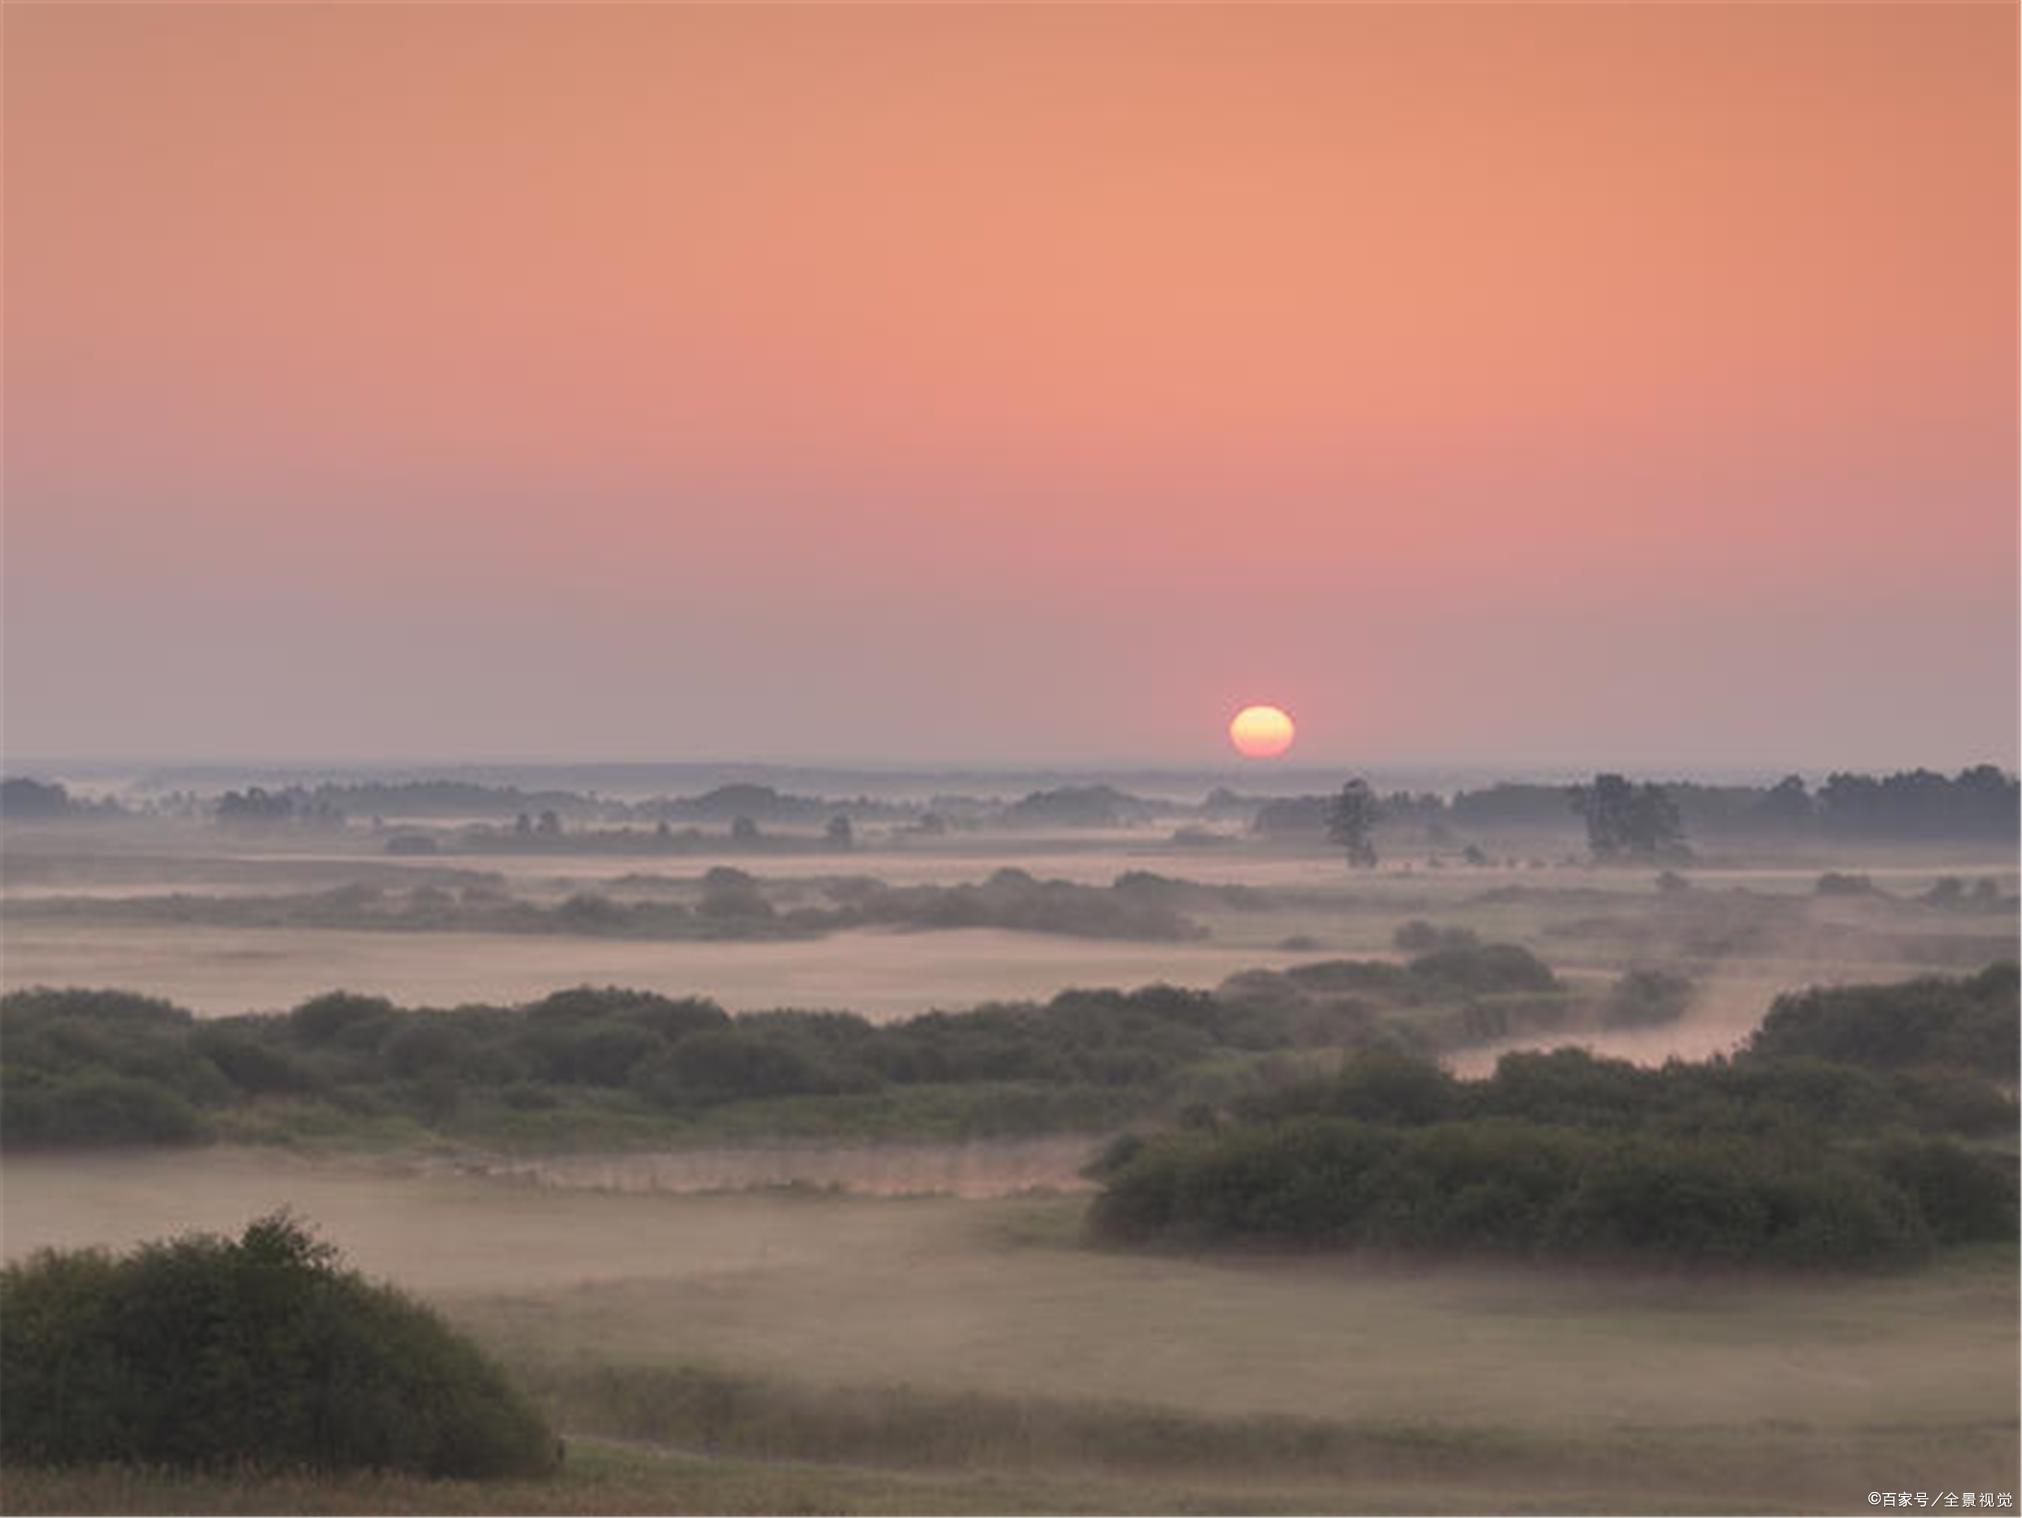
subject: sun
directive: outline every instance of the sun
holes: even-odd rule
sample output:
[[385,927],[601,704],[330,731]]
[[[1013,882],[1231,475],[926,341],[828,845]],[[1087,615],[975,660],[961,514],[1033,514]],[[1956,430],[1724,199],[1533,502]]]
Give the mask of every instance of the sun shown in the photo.
[[1281,708],[1271,705],[1250,705],[1238,712],[1229,724],[1229,737],[1236,749],[1247,758],[1272,758],[1283,754],[1293,743],[1296,731],[1292,718]]

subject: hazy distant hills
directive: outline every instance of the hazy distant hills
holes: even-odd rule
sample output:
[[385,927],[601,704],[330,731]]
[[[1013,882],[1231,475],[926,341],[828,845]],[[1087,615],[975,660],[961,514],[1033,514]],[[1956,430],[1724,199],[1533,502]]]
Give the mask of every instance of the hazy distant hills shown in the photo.
[[[1614,764],[1531,768],[1520,764],[1356,763],[1238,763],[1209,767],[1119,766],[878,766],[709,761],[536,763],[431,761],[405,763],[212,761],[155,763],[86,757],[8,758],[5,772],[72,782],[93,790],[117,786],[147,792],[186,790],[213,792],[252,785],[274,788],[446,781],[540,793],[589,793],[624,800],[699,794],[730,785],[755,784],[794,794],[928,800],[939,793],[987,796],[1010,801],[1037,791],[1104,785],[1137,797],[1195,802],[1219,786],[1258,796],[1294,796],[1335,790],[1351,774],[1359,774],[1378,790],[1450,793],[1499,783],[1568,784]],[[1665,766],[1666,774],[1725,784],[1771,784],[1784,769]]]

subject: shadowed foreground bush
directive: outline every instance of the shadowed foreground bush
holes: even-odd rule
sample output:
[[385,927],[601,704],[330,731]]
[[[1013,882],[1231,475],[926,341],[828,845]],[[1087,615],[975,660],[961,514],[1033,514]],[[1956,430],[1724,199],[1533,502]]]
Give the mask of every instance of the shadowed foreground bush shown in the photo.
[[201,1234],[152,1244],[118,1259],[101,1251],[43,1252],[0,1273],[0,1379],[7,1393],[0,1452],[8,1462],[61,1465],[115,1461],[179,1467],[366,1468],[460,1477],[533,1475],[553,1467],[555,1436],[492,1363],[429,1309],[338,1265],[335,1250],[280,1213],[251,1223],[237,1241]]

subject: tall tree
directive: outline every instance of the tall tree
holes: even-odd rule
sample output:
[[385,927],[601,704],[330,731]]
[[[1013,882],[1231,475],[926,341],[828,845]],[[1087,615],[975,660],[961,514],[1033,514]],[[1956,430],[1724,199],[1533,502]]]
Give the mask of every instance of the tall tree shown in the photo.
[[1350,867],[1366,868],[1375,866],[1379,860],[1370,835],[1380,811],[1375,795],[1365,780],[1357,778],[1345,783],[1340,792],[1329,804],[1326,821],[1328,837],[1345,851]]
[[1688,852],[1677,807],[1663,786],[1654,783],[1634,784],[1619,774],[1599,773],[1590,785],[1570,788],[1568,795],[1573,808],[1585,820],[1591,853],[1596,860],[1679,858]]

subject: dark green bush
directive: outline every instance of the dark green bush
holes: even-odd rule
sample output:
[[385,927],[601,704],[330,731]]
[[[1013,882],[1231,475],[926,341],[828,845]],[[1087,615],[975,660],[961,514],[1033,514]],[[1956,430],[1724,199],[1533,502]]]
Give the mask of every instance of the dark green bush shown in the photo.
[[1147,1143],[1109,1172],[1088,1217],[1095,1236],[1122,1242],[1240,1240],[1666,1261],[1858,1268],[1907,1264],[1928,1252],[1933,1238],[1913,1198],[1879,1171],[1834,1156],[1794,1165],[1776,1152],[1734,1142],[1698,1143],[1638,1136],[1622,1139],[1512,1120],[1488,1120],[1399,1129],[1320,1115],[1212,1133],[1178,1133]]
[[298,1037],[306,1044],[317,1045],[331,1042],[348,1028],[385,1018],[394,1011],[393,1004],[384,998],[358,995],[340,990],[324,994],[299,1004],[290,1015],[291,1024]]
[[1943,1066],[1972,1071],[1996,1080],[2013,1081],[2022,1049],[2018,1044],[2017,965],[2007,960],[1969,977],[1926,977],[1897,984],[1820,988],[1778,997],[1748,1045],[1749,1054],[1766,1058],[1808,1056],[1890,1070],[1919,1066]]
[[2014,1237],[2017,1189],[2013,1171],[1948,1141],[1902,1136],[1877,1146],[1870,1135],[1920,1118],[1911,1096],[1937,1078],[2012,1117],[2013,1104],[1976,1078],[1946,1071],[1894,1076],[1816,1059],[1675,1061],[1654,1070],[1564,1049],[1505,1055],[1490,1079],[1458,1082],[1427,1061],[1368,1051],[1348,1059],[1335,1076],[1251,1092],[1230,1103],[1235,1123],[1114,1146],[1089,1173],[1105,1185],[1089,1216],[1096,1234],[1121,1240],[1238,1239],[1801,1266],[1866,1267],[1910,1263],[1938,1244]]
[[42,987],[38,986],[8,993],[4,1000],[5,1018],[10,1027],[57,1017],[117,1023],[183,1027],[194,1021],[192,1013],[165,1000],[122,991]]
[[[1509,988],[1549,980],[1551,972],[1520,949],[1490,945],[1438,951],[1411,966],[1332,960],[1233,977],[1214,993],[1154,985],[1130,991],[1070,989],[1043,1003],[1006,1003],[877,1024],[851,1013],[784,1011],[729,1015],[713,1002],[610,987],[564,989],[523,1008],[400,1009],[380,998],[332,992],[286,1014],[199,1021],[169,1004],[118,992],[33,990],[0,997],[0,1144],[190,1142],[212,1132],[212,1115],[240,1109],[232,1127],[290,1123],[290,1098],[350,1117],[402,1115],[465,1137],[482,1137],[509,1112],[561,1108],[562,1120],[687,1123],[705,1108],[735,1102],[879,1095],[878,1123],[900,1114],[995,1111],[1018,1132],[1068,1111],[1093,1128],[1204,1103],[1203,1118],[1262,1122],[1325,1114],[1407,1126],[1486,1117],[1686,1139],[1739,1138],[1795,1150],[1901,1128],[1975,1136],[2013,1132],[2015,1104],[1995,1083],[2014,1076],[1997,1058],[2016,1028],[2014,966],[1969,978],[1820,992],[1784,1000],[1750,1055],[1648,1069],[1574,1050],[1506,1055],[1490,1081],[1454,1082],[1425,1059],[1457,1042],[1544,1031],[1580,1010],[1566,990]],[[1617,990],[1645,1015],[1676,990],[1664,977],[1629,975]],[[856,1122],[873,1108],[801,1107],[795,1123]],[[1354,1050],[1332,1081],[1295,1050]],[[994,1087],[937,1103],[927,1086]],[[1060,1102],[1034,1101],[1039,1087],[1058,1088]],[[1267,1080],[1262,1055],[1282,1063]]]
[[23,1147],[198,1143],[211,1137],[210,1125],[186,1099],[156,1081],[99,1070],[62,1077],[10,1070],[0,1094],[0,1141]]
[[1921,1068],[1897,1072],[1889,1081],[1906,1121],[1921,1129],[1956,1133],[1973,1138],[2016,1133],[2019,1114],[2015,1100],[1987,1079],[1965,1072],[1940,1068]]
[[535,1057],[541,1075],[554,1082],[617,1086],[626,1084],[635,1066],[665,1047],[663,1040],[649,1030],[628,1022],[603,1021],[539,1026],[530,1030],[520,1043]]
[[1584,1049],[1567,1047],[1547,1052],[1520,1052],[1503,1055],[1492,1079],[1473,1092],[1476,1110],[1484,1115],[1516,1117],[1533,1122],[1591,1128],[1631,1128],[1648,1114],[1662,1079],[1657,1072],[1622,1061],[1597,1058]]
[[2018,1222],[2013,1160],[2004,1172],[1991,1157],[1971,1153],[1949,1140],[1897,1138],[1883,1144],[1874,1157],[1878,1171],[1911,1197],[1934,1236],[1942,1243],[2015,1240]]
[[551,1431],[491,1362],[427,1308],[339,1267],[334,1251],[283,1214],[252,1222],[237,1241],[201,1235],[148,1245],[121,1259],[97,1251],[44,1253],[0,1272],[0,1376],[7,1390],[7,1417],[0,1424],[0,1452],[7,1460],[39,1464],[126,1462],[183,1467],[270,1466],[359,1467],[467,1477],[535,1474],[553,1468],[557,1445]]
[[188,1038],[191,1051],[208,1059],[238,1089],[250,1095],[299,1093],[314,1090],[317,1084],[313,1076],[287,1054],[258,1041],[257,1034],[217,1022],[196,1027]]
[[1551,970],[1530,951],[1511,943],[1440,948],[1409,963],[1408,974],[1429,992],[1460,992],[1482,994],[1557,989],[1558,982]]
[[1928,1252],[1931,1239],[1908,1196],[1871,1173],[1828,1159],[1793,1169],[1741,1144],[1691,1145],[1639,1139],[1607,1147],[1588,1165],[1552,1221],[1549,1248],[1585,1253],[1812,1266],[1887,1265],[1911,1261]]
[[847,1090],[848,1083],[822,1064],[818,1056],[788,1040],[767,1037],[732,1028],[726,1031],[698,1033],[679,1042],[641,1064],[633,1083],[653,1100],[667,1106],[708,1105],[730,1101]]
[[1434,1063],[1397,1053],[1371,1049],[1345,1061],[1336,1079],[1333,1107],[1340,1114],[1368,1121],[1404,1125],[1420,1125],[1441,1121],[1457,1115],[1461,1097],[1459,1083]]
[[1479,945],[1479,937],[1473,930],[1463,927],[1439,927],[1420,918],[1401,924],[1393,935],[1393,944],[1400,950],[1417,956],[1440,950],[1469,949]]
[[413,1078],[435,1070],[453,1070],[468,1062],[475,1041],[470,1032],[457,1026],[449,1017],[427,1018],[417,1017],[406,1022],[389,1035],[380,1051],[381,1058],[387,1071],[396,1077]]

